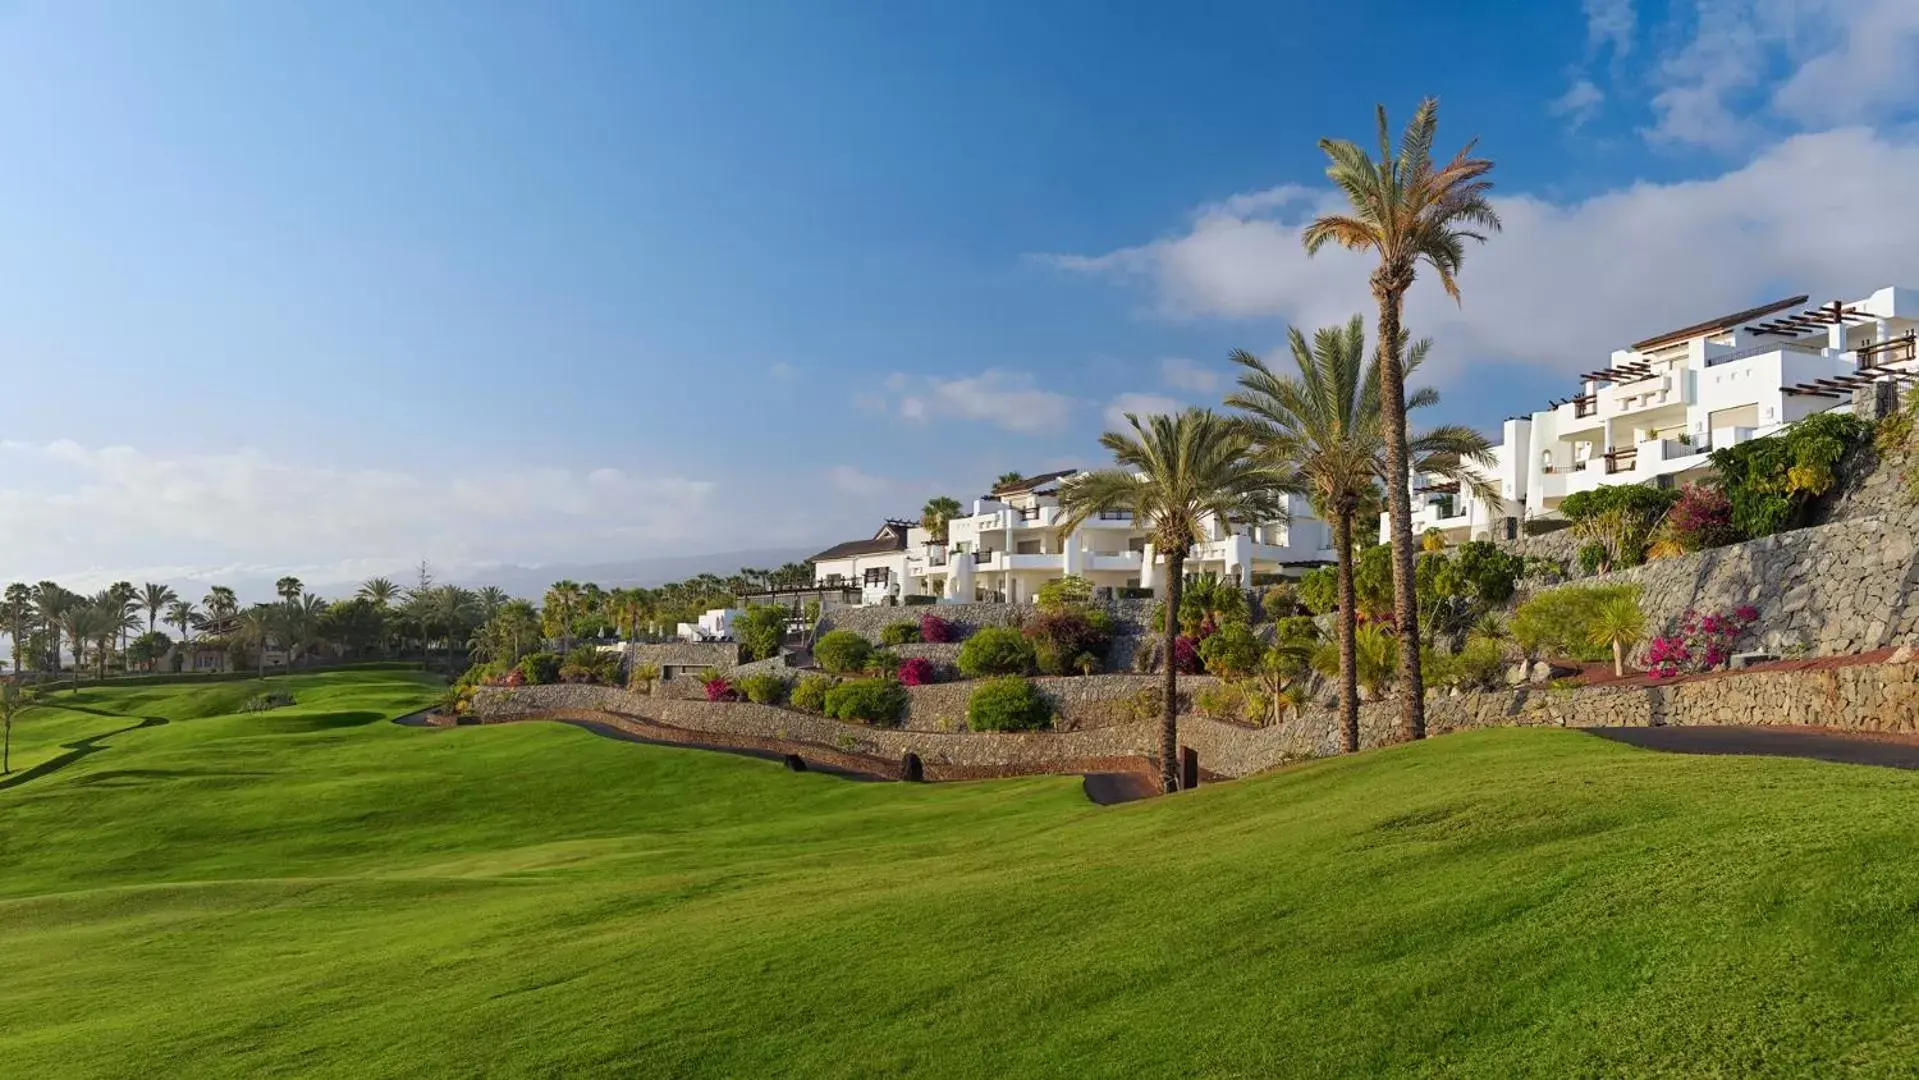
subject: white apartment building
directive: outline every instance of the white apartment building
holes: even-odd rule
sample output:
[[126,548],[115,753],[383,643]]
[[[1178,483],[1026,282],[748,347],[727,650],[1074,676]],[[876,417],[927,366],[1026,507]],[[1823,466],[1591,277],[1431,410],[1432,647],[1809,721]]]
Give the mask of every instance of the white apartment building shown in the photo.
[[1567,495],[1605,485],[1632,483],[1679,483],[1706,474],[1709,451],[1768,435],[1808,415],[1850,405],[1854,391],[1872,383],[1906,379],[1919,365],[1914,346],[1919,329],[1919,291],[1889,285],[1861,299],[1807,307],[1809,296],[1796,296],[1664,333],[1612,352],[1608,366],[1582,375],[1578,393],[1530,416],[1505,420],[1495,465],[1483,471],[1502,492],[1497,505],[1486,506],[1432,477],[1414,477],[1414,532],[1437,527],[1449,541],[1509,538],[1523,519],[1551,513]]
[[[980,600],[1026,602],[1047,582],[1070,574],[1085,577],[1099,589],[1155,588],[1164,572],[1163,555],[1154,551],[1146,529],[1126,511],[1103,512],[1063,538],[1057,532],[1060,519],[1059,488],[1078,472],[1066,469],[1003,485],[973,502],[970,513],[950,520],[944,544],[916,523],[889,520],[872,539],[841,544],[813,556],[819,586],[859,586],[862,603],[880,603],[910,595],[929,595],[953,602]],[[1304,500],[1294,499],[1289,522],[1230,529],[1210,519],[1204,525],[1208,538],[1191,549],[1185,565],[1189,573],[1215,573],[1251,585],[1255,574],[1299,574],[1334,558],[1329,528],[1312,515]]]

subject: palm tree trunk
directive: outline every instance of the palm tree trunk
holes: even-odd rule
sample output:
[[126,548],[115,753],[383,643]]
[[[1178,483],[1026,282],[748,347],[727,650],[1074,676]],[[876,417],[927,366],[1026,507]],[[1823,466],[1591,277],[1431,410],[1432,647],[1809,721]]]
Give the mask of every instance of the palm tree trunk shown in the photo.
[[1616,677],[1624,678],[1624,652],[1623,641],[1616,637],[1612,643],[1615,672]]
[[1161,792],[1172,793],[1179,789],[1177,716],[1178,712],[1176,643],[1179,637],[1179,610],[1183,581],[1184,551],[1176,548],[1167,552],[1167,569],[1168,579],[1165,607],[1163,666],[1164,670],[1163,699],[1160,741]]
[[1402,288],[1375,286],[1374,290],[1379,306],[1378,339],[1381,400],[1380,409],[1385,438],[1387,502],[1390,513],[1395,620],[1400,653],[1399,680],[1402,693],[1401,734],[1406,739],[1422,739],[1425,733],[1423,680],[1420,666],[1419,635],[1415,588],[1414,545],[1411,520],[1409,482],[1409,458],[1403,372],[1400,353]]
[[1359,749],[1357,672],[1356,667],[1356,597],[1352,560],[1352,536],[1354,509],[1340,506],[1335,515],[1335,542],[1339,557],[1337,566],[1338,608],[1337,623],[1340,690],[1340,728],[1343,753],[1355,753]]

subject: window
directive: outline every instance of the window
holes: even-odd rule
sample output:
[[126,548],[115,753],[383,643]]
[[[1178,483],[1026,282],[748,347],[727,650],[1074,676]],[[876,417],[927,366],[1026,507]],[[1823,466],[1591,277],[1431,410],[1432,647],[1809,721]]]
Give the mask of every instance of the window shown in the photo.
[[1132,511],[1123,509],[1105,509],[1098,512],[1098,519],[1104,521],[1131,521],[1133,517]]
[[887,584],[891,578],[891,572],[888,567],[868,568],[864,573],[864,584],[869,586]]
[[1016,545],[1016,553],[1023,555],[1033,555],[1044,554],[1042,541],[1033,540],[1029,541],[1019,541]]

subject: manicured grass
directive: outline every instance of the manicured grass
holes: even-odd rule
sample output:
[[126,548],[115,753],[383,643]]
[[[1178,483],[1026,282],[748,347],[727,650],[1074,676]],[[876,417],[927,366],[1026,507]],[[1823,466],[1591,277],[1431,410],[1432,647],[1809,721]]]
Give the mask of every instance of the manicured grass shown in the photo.
[[434,693],[411,675],[388,671],[285,678],[301,704],[266,715],[230,716],[247,686],[83,691],[76,709],[29,714],[19,731],[41,751],[148,716],[170,721],[108,736],[93,753],[0,791],[0,1075],[494,1075],[777,1076],[1904,1076],[1919,1053],[1919,775],[1801,761],[1656,755],[1561,730],[1464,734],[1115,809],[1091,807],[1063,777],[961,785],[859,784],[730,756],[617,743],[554,724],[422,732],[384,723]]

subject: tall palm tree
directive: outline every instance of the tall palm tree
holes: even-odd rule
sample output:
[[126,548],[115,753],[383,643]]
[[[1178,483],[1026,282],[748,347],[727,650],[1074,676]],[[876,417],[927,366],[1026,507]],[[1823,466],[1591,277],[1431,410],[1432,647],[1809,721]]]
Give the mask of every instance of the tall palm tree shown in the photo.
[[962,513],[962,506],[958,501],[948,496],[938,496],[927,501],[923,508],[920,523],[932,536],[935,541],[942,544],[947,541],[948,522]]
[[1178,789],[1177,682],[1176,644],[1179,633],[1178,615],[1185,562],[1189,549],[1206,537],[1202,529],[1209,517],[1229,526],[1281,519],[1283,510],[1264,471],[1248,459],[1252,448],[1246,426],[1208,410],[1188,409],[1176,415],[1154,415],[1145,420],[1126,413],[1131,432],[1109,431],[1099,442],[1113,455],[1116,467],[1080,475],[1060,488],[1062,517],[1056,529],[1063,539],[1102,510],[1127,509],[1149,529],[1155,548],[1165,557],[1164,695],[1161,731],[1160,764],[1162,789],[1168,793]]
[[304,584],[296,577],[289,575],[276,580],[275,591],[282,601],[291,606],[304,592]]
[[474,591],[473,597],[477,607],[477,616],[481,622],[491,621],[512,598],[504,589],[496,585],[486,585]]
[[61,636],[66,627],[66,615],[82,601],[79,596],[51,581],[43,581],[36,584],[32,590],[33,604],[47,638],[48,652],[45,669],[57,675],[60,669]]
[[384,610],[400,594],[400,588],[388,577],[376,577],[366,580],[359,588],[356,595],[369,601],[377,608]]
[[580,616],[586,597],[584,589],[577,583],[570,580],[562,580],[553,584],[545,595],[543,603],[562,639],[562,654],[570,651],[571,639],[576,619]]
[[191,638],[191,629],[196,625],[198,613],[193,602],[177,598],[168,605],[165,620],[168,624],[176,627],[180,630],[183,642],[189,642]]
[[122,583],[95,595],[90,605],[97,614],[97,625],[94,639],[97,677],[103,681],[106,676],[106,667],[116,638],[122,642],[122,657],[127,634],[139,630],[140,620],[130,595],[133,587],[127,583]]
[[1021,482],[1024,478],[1022,473],[1017,471],[1010,471],[1000,474],[997,478],[994,486],[995,490]]
[[146,583],[138,598],[138,603],[147,613],[147,632],[151,633],[161,612],[179,599],[174,590],[164,584]]
[[[137,607],[140,591],[130,582],[123,581],[112,584],[106,592],[108,599],[105,605],[116,610],[114,616],[117,622],[131,622],[131,630],[138,631],[138,620],[127,620],[121,617],[132,613]],[[123,655],[126,648],[128,629],[123,628],[119,632],[120,649]],[[96,597],[96,603],[101,602]]]
[[23,583],[14,583],[7,586],[4,592],[4,600],[0,602],[0,620],[4,621],[6,631],[11,641],[12,671],[16,676],[20,673],[26,640],[36,616],[34,609],[31,588]]
[[1350,213],[1325,215],[1306,227],[1301,238],[1310,256],[1329,243],[1378,256],[1369,284],[1378,310],[1376,338],[1385,445],[1395,596],[1395,619],[1400,639],[1403,735],[1410,738],[1424,737],[1424,694],[1419,662],[1410,497],[1411,454],[1407,436],[1401,325],[1404,299],[1422,262],[1432,268],[1449,297],[1460,299],[1456,279],[1468,241],[1481,241],[1501,224],[1489,201],[1491,160],[1472,157],[1475,144],[1469,141],[1449,162],[1437,166],[1432,157],[1438,104],[1430,97],[1421,103],[1394,153],[1384,106],[1376,109],[1380,157],[1376,163],[1360,146],[1346,140],[1322,139],[1318,145],[1331,161],[1327,174],[1350,202]]
[[11,730],[16,714],[25,706],[24,697],[16,674],[13,678],[0,680],[0,728],[4,728],[4,736],[0,736],[0,774],[10,773],[10,752]]
[[279,605],[255,604],[240,614],[237,633],[239,640],[255,650],[259,678],[265,679],[265,653],[271,640],[279,631],[284,609]]
[[220,619],[234,615],[238,612],[237,598],[233,589],[225,586],[212,586],[201,602],[210,619]]
[[[1371,503],[1388,470],[1375,357],[1368,360],[1363,318],[1357,314],[1344,326],[1317,330],[1310,348],[1298,328],[1288,329],[1289,350],[1298,374],[1277,375],[1260,359],[1242,350],[1229,357],[1242,371],[1237,390],[1225,402],[1248,415],[1259,462],[1273,472],[1278,490],[1309,494],[1316,512],[1334,525],[1339,599],[1338,637],[1342,746],[1347,753],[1358,750],[1358,689],[1354,653],[1357,618],[1353,579],[1353,527],[1359,513]],[[1415,470],[1455,480],[1482,502],[1498,499],[1497,489],[1473,466],[1490,467],[1493,461],[1488,440],[1474,429],[1449,424],[1415,435],[1410,442]],[[1405,370],[1414,372],[1429,354],[1431,340],[1421,339],[1406,350]],[[1438,404],[1438,392],[1424,387],[1407,402],[1410,410]]]
[[72,602],[64,610],[61,620],[74,657],[74,667],[71,688],[76,690],[80,674],[84,667],[88,645],[99,640],[103,634],[110,636],[114,632],[107,611],[75,595]]

